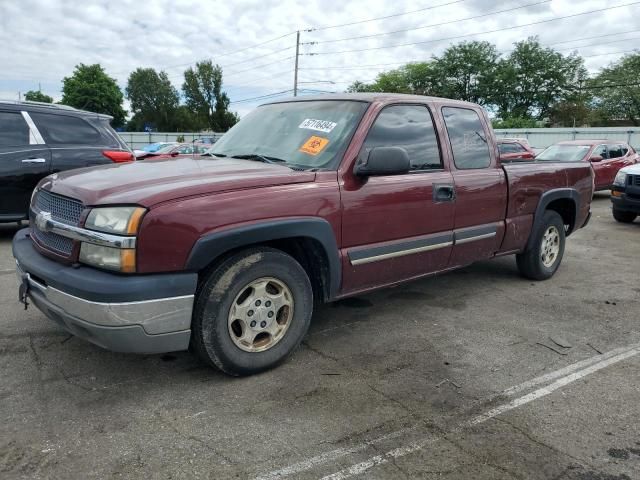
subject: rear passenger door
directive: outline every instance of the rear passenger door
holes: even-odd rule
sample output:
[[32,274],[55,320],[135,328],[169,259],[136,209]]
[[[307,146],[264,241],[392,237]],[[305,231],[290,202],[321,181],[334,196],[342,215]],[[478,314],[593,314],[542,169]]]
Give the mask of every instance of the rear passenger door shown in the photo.
[[39,181],[50,173],[51,163],[51,155],[41,136],[26,112],[17,111],[0,110],[0,221],[15,221],[27,218],[30,198],[33,190]]
[[602,160],[591,163],[593,167],[595,178],[595,186],[597,190],[607,188],[612,184],[614,176],[612,166],[610,163],[608,150],[606,144],[596,145],[591,154],[591,158],[599,156]]
[[359,155],[363,160],[373,147],[402,147],[409,156],[412,169],[408,174],[355,177],[351,171],[345,172],[341,193],[343,212],[342,244],[344,257],[343,280],[343,293],[354,292],[405,280],[446,268],[451,250],[454,212],[453,181],[440,153],[440,140],[429,107],[421,104],[386,105],[380,112],[370,128]]
[[99,131],[83,118],[77,116],[54,113],[32,112],[31,116],[52,152],[52,171],[57,172],[77,168],[102,164],[111,163],[101,152],[106,149],[105,140]]
[[444,106],[441,110],[449,140],[456,199],[455,204],[454,243],[450,266],[459,266],[492,256],[498,251],[503,237],[508,193],[504,171],[497,162],[493,140],[484,116],[477,110],[469,108]]

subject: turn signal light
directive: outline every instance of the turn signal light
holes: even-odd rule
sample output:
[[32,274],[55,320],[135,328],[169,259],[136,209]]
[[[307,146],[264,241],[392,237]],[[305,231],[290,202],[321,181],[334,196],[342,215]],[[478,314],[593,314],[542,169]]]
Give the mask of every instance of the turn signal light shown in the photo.
[[623,194],[619,191],[617,191],[613,190],[611,193],[612,196],[617,197],[621,197],[622,195]]
[[123,151],[114,151],[106,150],[101,153],[106,157],[115,163],[123,163],[133,161],[135,160],[135,156],[131,152]]

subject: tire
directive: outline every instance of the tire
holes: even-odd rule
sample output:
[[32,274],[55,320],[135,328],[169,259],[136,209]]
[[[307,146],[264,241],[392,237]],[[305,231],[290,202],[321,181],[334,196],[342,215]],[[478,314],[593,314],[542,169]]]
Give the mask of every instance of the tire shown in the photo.
[[227,258],[212,270],[206,277],[196,297],[192,326],[191,342],[194,351],[207,363],[230,375],[239,376],[251,375],[277,366],[299,346],[309,327],[313,310],[313,293],[311,283],[304,269],[295,259],[281,251],[271,248],[261,247],[242,251]]
[[562,217],[556,212],[548,209],[544,214],[541,222],[531,233],[533,242],[531,248],[516,256],[517,265],[521,275],[527,278],[535,280],[545,280],[551,278],[555,273],[559,267],[564,253],[565,245],[565,229]]
[[616,221],[623,223],[631,223],[636,219],[637,215],[636,213],[632,212],[624,211],[613,209],[613,216]]

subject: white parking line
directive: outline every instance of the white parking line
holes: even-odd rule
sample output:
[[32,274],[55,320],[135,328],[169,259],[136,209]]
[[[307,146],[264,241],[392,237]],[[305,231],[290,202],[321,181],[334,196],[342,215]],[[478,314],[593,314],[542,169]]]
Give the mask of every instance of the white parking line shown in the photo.
[[[476,417],[456,429],[477,425],[506,412],[549,394],[558,389],[597,371],[636,355],[640,353],[640,347],[634,347],[621,353],[595,363],[588,367],[560,378],[553,383],[498,407]],[[422,449],[431,439],[425,439],[409,445],[391,450],[381,455],[377,455],[357,464],[351,466],[332,474],[325,476],[320,480],[345,480],[351,477],[361,474],[374,467]]]
[[[554,383],[492,409],[459,426],[458,429],[482,423],[496,416],[547,395],[566,385],[608,366],[636,355],[640,353],[640,343],[612,350],[601,355],[591,357],[509,388],[501,393],[505,396],[511,396],[515,394],[556,379]],[[257,480],[275,480],[303,472],[338,459],[364,450],[371,446],[384,441],[402,436],[416,430],[416,428],[409,428],[400,430],[354,446],[336,449],[254,478]],[[322,478],[322,480],[342,480],[363,473],[373,467],[386,463],[392,459],[410,454],[423,448],[439,438],[428,436],[407,445],[393,449],[383,454],[373,456],[366,460]]]

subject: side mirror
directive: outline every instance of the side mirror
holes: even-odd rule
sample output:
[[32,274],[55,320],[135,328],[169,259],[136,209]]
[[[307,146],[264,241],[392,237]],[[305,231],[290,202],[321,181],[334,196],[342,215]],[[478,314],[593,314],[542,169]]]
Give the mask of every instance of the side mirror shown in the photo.
[[400,147],[374,147],[369,153],[366,161],[359,160],[354,167],[354,174],[358,176],[375,176],[405,174],[410,171],[410,161],[406,150]]
[[603,157],[599,155],[595,155],[590,158],[590,162],[601,162],[603,159]]

